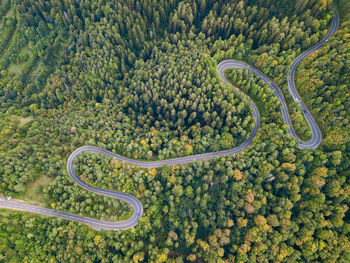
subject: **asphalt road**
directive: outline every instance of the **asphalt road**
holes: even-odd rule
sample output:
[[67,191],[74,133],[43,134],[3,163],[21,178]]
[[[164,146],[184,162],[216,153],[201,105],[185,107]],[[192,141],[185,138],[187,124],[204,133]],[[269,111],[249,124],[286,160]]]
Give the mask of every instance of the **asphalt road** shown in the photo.
[[321,48],[326,41],[336,32],[339,24],[339,16],[333,4],[332,7],[334,14],[332,22],[331,27],[324,38],[314,46],[309,49],[305,52],[298,56],[293,62],[290,71],[288,75],[288,89],[294,100],[294,101],[299,102],[302,110],[312,132],[312,136],[311,140],[305,142],[299,139],[291,125],[287,123],[285,117],[284,118],[285,122],[291,127],[289,133],[295,138],[300,141],[299,148],[304,149],[309,149],[318,147],[322,139],[322,134],[312,115],[304,103],[301,99],[295,87],[295,75],[296,69],[302,60],[312,53]]
[[[232,149],[216,152],[194,155],[183,157],[159,161],[140,161],[121,156],[100,148],[91,146],[84,146],[77,149],[69,156],[67,163],[67,171],[72,180],[81,187],[97,194],[110,197],[124,201],[130,205],[134,211],[133,215],[127,220],[115,222],[108,222],[63,212],[59,213],[53,209],[49,209],[26,204],[22,201],[18,200],[10,200],[0,199],[0,208],[12,209],[57,217],[79,222],[98,230],[122,230],[131,228],[136,226],[143,213],[143,207],[141,203],[135,196],[121,192],[102,189],[90,186],[82,181],[75,173],[73,167],[73,163],[76,157],[84,152],[91,152],[115,158],[123,162],[145,168],[151,168],[160,167],[164,165],[180,165],[189,163],[195,160],[208,159],[218,157],[224,155],[238,153],[250,145],[257,132],[260,125],[260,117],[256,105],[247,97],[253,113],[253,117],[257,120],[249,138],[240,145]],[[300,140],[293,129],[287,107],[282,93],[279,88],[260,71],[254,67],[243,62],[232,60],[227,60],[223,61],[217,66],[218,72],[225,83],[229,83],[225,77],[224,72],[230,68],[247,68],[261,77],[270,87],[281,103],[281,109],[283,118],[286,124],[290,127],[289,132],[291,136],[300,141],[298,147],[302,149],[310,149],[315,148],[320,144],[322,137],[320,130],[309,111],[301,99],[296,90],[294,82],[294,75],[298,64],[306,57],[313,52],[319,49],[332,35],[337,29],[339,22],[339,18],[337,12],[333,6],[334,15],[331,27],[325,37],[317,44],[296,58],[292,64],[288,79],[288,83],[289,91],[292,95],[295,101],[299,102],[312,131],[312,140],[305,142]],[[240,96],[248,97],[242,92],[237,90],[236,93]]]

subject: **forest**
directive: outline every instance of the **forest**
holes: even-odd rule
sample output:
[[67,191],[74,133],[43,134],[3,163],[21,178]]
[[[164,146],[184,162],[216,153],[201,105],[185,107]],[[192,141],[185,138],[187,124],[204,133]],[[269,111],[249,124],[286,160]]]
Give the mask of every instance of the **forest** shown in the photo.
[[[141,160],[159,160],[229,149],[239,145],[249,137],[255,122],[247,99],[233,92],[236,88],[248,95],[257,106],[261,117],[259,130],[251,145],[240,153],[207,160],[200,160],[184,165],[145,169],[96,154],[82,154],[75,163],[75,170],[81,179],[93,186],[129,193],[141,200],[145,212],[135,228],[123,231],[96,231],[85,225],[62,219],[0,209],[0,262],[337,262],[350,262],[350,3],[346,0],[315,0],[301,1],[279,0],[98,0],[2,0],[0,6],[0,197],[9,195],[35,205],[109,221],[123,220],[130,217],[132,210],[126,203],[91,193],[77,186],[69,177],[66,170],[67,159],[71,152],[83,145],[96,146],[130,158]],[[332,4],[336,6],[341,19],[338,30],[322,48],[305,59],[296,69],[296,88],[322,131],[322,143],[317,149],[301,150],[287,132],[289,127],[284,124],[278,99],[263,81],[249,70],[229,69],[225,75],[232,85],[225,84],[217,74],[217,64],[225,59],[235,59],[255,66],[279,86],[286,100],[294,128],[301,139],[310,139],[311,132],[300,107],[288,92],[287,77],[292,61],[300,54],[320,41],[329,29],[333,15]]]

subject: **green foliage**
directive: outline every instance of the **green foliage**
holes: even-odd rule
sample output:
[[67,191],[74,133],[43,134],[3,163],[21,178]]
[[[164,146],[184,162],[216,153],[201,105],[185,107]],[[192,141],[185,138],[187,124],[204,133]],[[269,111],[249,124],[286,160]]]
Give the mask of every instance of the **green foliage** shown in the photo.
[[297,76],[298,90],[305,100],[306,104],[313,110],[326,136],[326,145],[330,147],[337,146],[344,150],[346,142],[349,140],[350,118],[350,95],[349,91],[350,81],[350,67],[348,62],[350,61],[350,51],[349,38],[350,30],[349,21],[345,21],[340,26],[334,37],[330,39],[324,47],[301,63],[297,72]]
[[[84,225],[60,219],[4,210],[0,210],[0,262],[280,262],[348,262],[350,258],[349,231],[350,176],[349,97],[349,18],[343,13],[341,29],[321,50],[308,58],[298,67],[297,78],[298,91],[322,127],[324,140],[320,148],[313,150],[299,150],[290,138],[281,116],[279,103],[266,84],[247,70],[229,70],[225,73],[233,86],[222,84],[215,66],[223,59],[233,58],[255,65],[282,89],[297,132],[307,138],[309,131],[297,105],[287,93],[286,76],[291,63],[300,53],[319,41],[328,29],[331,18],[330,1],[220,0],[164,0],[130,1],[56,0],[52,1],[22,0],[0,2],[0,193],[26,199],[33,195],[42,195],[41,206],[106,220],[118,220],[128,218],[132,212],[126,203],[95,195],[80,188],[66,176],[66,159],[73,150],[82,145],[95,145],[135,159],[161,159],[227,149],[241,144],[250,134],[254,122],[246,99],[234,94],[237,87],[255,101],[261,115],[261,126],[251,146],[238,154],[210,160],[196,161],[188,165],[143,169],[94,154],[83,154],[75,164],[75,170],[82,180],[94,186],[130,193],[140,199],[144,207],[144,214],[135,228],[125,231],[97,232]],[[48,178],[46,184],[36,184],[44,176]]]

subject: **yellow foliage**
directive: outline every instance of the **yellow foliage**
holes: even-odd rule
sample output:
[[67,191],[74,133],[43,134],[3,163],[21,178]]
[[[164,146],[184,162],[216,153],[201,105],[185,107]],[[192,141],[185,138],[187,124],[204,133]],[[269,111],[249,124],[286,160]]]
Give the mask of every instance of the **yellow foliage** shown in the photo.
[[144,260],[144,256],[139,252],[133,255],[133,262],[137,263],[138,262],[142,262]]
[[321,5],[324,11],[327,7],[327,0],[320,0]]
[[326,143],[329,145],[334,145],[339,146],[337,145],[342,145],[347,141],[347,137],[349,136],[346,131],[343,130],[338,128],[334,128],[333,130],[329,130],[325,133],[327,134],[325,140],[326,138]]
[[167,258],[168,258],[167,255],[168,254],[163,253],[159,255],[158,255],[156,263],[157,261],[157,263],[160,262],[158,263],[162,262],[166,262]]
[[210,246],[209,245],[208,243],[200,239],[196,242],[202,247],[202,249],[205,251],[209,251]]
[[148,171],[148,174],[154,176],[156,176],[157,172],[157,170],[156,169],[152,169]]
[[229,219],[227,223],[227,226],[230,227],[234,226],[234,221],[231,219]]
[[193,153],[193,146],[188,144],[187,143],[184,147],[184,151],[186,155],[187,154],[188,155]]
[[103,236],[97,235],[94,237],[94,243],[97,247],[98,245],[99,244],[102,237]]
[[277,257],[278,260],[281,261],[287,256],[288,256],[288,251],[284,249],[281,249],[279,255]]
[[248,222],[248,220],[242,217],[238,218],[237,222],[240,227],[246,227]]
[[235,180],[239,181],[243,178],[243,174],[239,171],[241,170],[236,169],[233,171],[233,175],[235,179]]
[[187,257],[187,261],[188,259],[189,261],[194,262],[196,260],[196,256],[193,254],[191,254]]
[[163,209],[163,211],[166,215],[168,212],[168,206],[164,206]]
[[118,159],[114,159],[110,162],[111,164],[114,168],[120,168],[121,167],[121,163]]
[[245,242],[238,250],[238,252],[242,255],[246,254],[250,249],[251,249],[250,244],[249,242]]
[[168,237],[174,240],[178,240],[178,236],[174,231],[170,231],[168,234]]
[[325,246],[326,248],[326,243],[324,241],[320,240],[319,241],[319,250],[322,250]]
[[52,210],[53,209],[56,207],[56,203],[55,202],[51,203]]
[[267,221],[265,217],[261,215],[258,215],[254,217],[254,221],[257,226],[263,226],[267,224]]
[[268,248],[266,244],[261,242],[258,244],[259,251],[263,251],[267,249]]
[[[322,178],[316,175],[315,175],[311,177],[312,183],[315,188],[315,186],[319,188],[320,188],[325,185],[325,180]],[[317,189],[318,190],[314,189],[316,190],[315,194],[318,194],[320,191]]]
[[139,192],[143,193],[146,189],[145,185],[141,184],[141,186],[140,184],[138,188]]
[[176,182],[176,178],[173,174],[169,179],[169,181],[173,184],[177,183]]
[[295,164],[287,163],[282,163],[281,166],[282,169],[292,172],[296,170],[296,166]]
[[257,237],[255,237],[253,232],[252,229],[249,229],[246,233],[244,239],[245,241],[250,242],[255,241],[255,238]]
[[2,131],[2,132],[4,135],[8,135],[11,131],[11,129],[9,128],[7,128]]
[[325,167],[321,167],[314,169],[312,173],[314,175],[315,175],[326,178],[327,176],[328,178],[328,173],[327,175],[328,169]]
[[285,213],[285,217],[289,219],[291,218],[292,212],[290,211],[286,211]]
[[38,109],[38,105],[36,104],[31,104],[29,107],[29,109],[33,112],[34,112]]
[[80,247],[76,247],[75,250],[78,255],[81,255],[83,253],[83,249]]

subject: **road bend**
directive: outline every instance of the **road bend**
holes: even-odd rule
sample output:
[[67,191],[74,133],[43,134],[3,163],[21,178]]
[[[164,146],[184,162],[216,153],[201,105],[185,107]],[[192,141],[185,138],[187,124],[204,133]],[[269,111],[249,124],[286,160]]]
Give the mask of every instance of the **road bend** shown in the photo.
[[[129,204],[133,210],[132,216],[126,220],[114,222],[109,222],[64,212],[58,212],[53,209],[44,208],[27,204],[23,201],[19,200],[7,200],[0,197],[0,208],[17,210],[56,217],[78,222],[85,224],[97,230],[125,230],[136,226],[143,213],[143,207],[140,201],[133,195],[117,191],[114,191],[91,186],[81,180],[76,174],[74,170],[74,162],[77,156],[85,152],[90,152],[118,159],[119,161],[145,168],[151,168],[160,167],[164,165],[183,165],[198,160],[216,158],[224,155],[238,153],[250,145],[258,130],[260,125],[260,116],[256,105],[242,92],[237,89],[236,94],[247,98],[250,107],[253,115],[256,121],[252,131],[250,137],[240,145],[234,148],[227,150],[188,156],[160,161],[141,161],[128,158],[94,146],[84,146],[77,149],[69,156],[67,163],[67,170],[69,175],[75,183],[84,189],[95,193],[101,195],[121,200]],[[218,64],[217,69],[219,75],[225,83],[229,83],[224,74],[225,70],[232,68],[248,69],[262,78],[265,83],[268,83],[270,88],[281,103],[281,110],[284,121],[289,127],[289,134],[299,142],[298,147],[302,149],[311,149],[315,148],[320,144],[322,137],[321,132],[310,112],[301,99],[295,87],[295,72],[297,67],[302,60],[310,54],[321,48],[324,43],[336,32],[339,22],[339,16],[334,6],[332,6],[334,13],[331,27],[324,38],[314,46],[299,56],[293,62],[288,77],[288,89],[294,100],[300,103],[303,112],[309,124],[312,134],[312,138],[308,141],[302,141],[296,134],[293,128],[284,97],[277,85],[273,82],[263,73],[253,66],[243,62],[235,60],[225,60]]]

